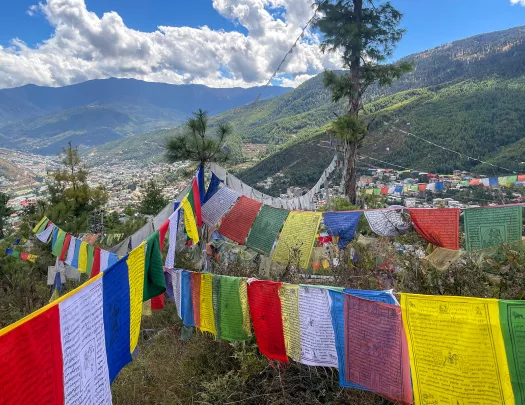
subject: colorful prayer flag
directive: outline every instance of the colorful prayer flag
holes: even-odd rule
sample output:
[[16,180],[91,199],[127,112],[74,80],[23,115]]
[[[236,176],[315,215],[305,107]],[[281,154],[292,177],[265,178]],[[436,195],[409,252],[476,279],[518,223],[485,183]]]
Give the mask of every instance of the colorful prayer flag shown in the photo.
[[192,239],[193,243],[196,244],[199,242],[199,236],[194,214],[190,203],[189,202],[187,196],[181,201],[181,206],[184,212],[184,223],[188,237]]
[[382,236],[391,237],[398,236],[405,233],[409,230],[409,226],[405,221],[400,211],[385,209],[381,210],[365,211],[364,214],[372,231],[378,235]]
[[164,293],[166,289],[162,259],[160,248],[159,230],[158,230],[151,235],[146,239],[147,247],[146,252],[143,297],[143,301],[146,301]]
[[200,329],[203,331],[212,333],[214,335],[216,334],[215,319],[213,307],[213,274],[203,273],[201,274],[200,297]]
[[241,299],[240,290],[242,279],[238,277],[218,276],[220,293],[219,298],[219,322],[220,338],[229,341],[242,341],[248,339],[250,335],[246,332],[244,324],[244,315]]
[[233,190],[227,187],[222,187],[202,206],[202,218],[204,223],[211,227],[215,227],[219,223],[221,219],[228,211],[240,196],[240,195]]
[[339,248],[344,249],[353,239],[361,217],[361,212],[326,212],[323,216],[324,224],[329,235],[339,237],[338,244]]
[[257,215],[253,223],[246,241],[247,246],[259,252],[269,255],[288,215],[289,215],[289,211],[263,205]]
[[133,353],[137,345],[140,333],[140,326],[141,322],[145,272],[145,242],[142,242],[139,246],[131,251],[128,256],[126,261],[128,268],[128,272],[130,291],[130,353]]
[[440,208],[436,209],[430,208],[419,208],[415,209],[408,209],[415,228],[420,235],[427,241],[434,245],[454,250],[459,250],[459,221],[460,209],[452,208]]
[[262,205],[261,203],[245,196],[241,196],[226,215],[222,219],[221,225],[218,230],[220,234],[242,245],[245,241],[256,218]]
[[196,223],[198,227],[202,226],[202,220],[201,205],[198,186],[197,179],[193,177],[192,186],[187,198],[190,204],[196,220]]
[[279,290],[279,295],[281,303],[283,328],[286,350],[287,355],[295,361],[300,361],[301,355],[300,327],[299,314],[299,286],[290,284],[282,284]]

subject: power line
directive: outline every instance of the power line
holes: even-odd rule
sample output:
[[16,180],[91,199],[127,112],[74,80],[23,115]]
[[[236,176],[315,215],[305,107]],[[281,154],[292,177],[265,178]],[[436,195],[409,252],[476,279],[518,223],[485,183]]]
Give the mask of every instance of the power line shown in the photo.
[[466,157],[467,159],[477,161],[483,164],[489,165],[493,167],[498,169],[503,170],[516,174],[516,171],[503,167],[495,165],[489,162],[484,161],[480,159],[472,157],[464,153],[459,152],[446,147],[435,143],[419,136],[404,130],[395,127],[389,124],[391,128],[396,130],[409,136],[411,136],[434,146],[455,154],[459,155],[461,157]]
[[254,104],[259,101],[260,98],[265,89],[270,85],[272,80],[274,79],[281,67],[284,63],[289,54],[291,54],[298,43],[303,37],[308,27],[314,20],[321,5],[322,1],[321,1],[316,4],[316,9],[315,7],[314,13],[311,18],[310,18],[302,29],[301,34],[297,38],[290,49],[286,54],[270,78],[267,82],[263,87],[254,102]]

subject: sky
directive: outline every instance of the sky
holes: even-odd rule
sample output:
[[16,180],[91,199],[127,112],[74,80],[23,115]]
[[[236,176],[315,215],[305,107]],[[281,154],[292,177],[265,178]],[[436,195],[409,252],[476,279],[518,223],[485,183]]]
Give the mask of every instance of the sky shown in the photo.
[[[120,77],[175,84],[196,83],[216,87],[246,87],[262,85],[269,79],[313,13],[312,0],[40,0],[2,0],[0,4],[0,89],[30,84],[46,86],[62,86],[99,78]],[[525,25],[525,0],[391,0],[392,4],[404,14],[402,25],[407,31],[391,59],[395,59],[473,35]],[[338,54],[322,54],[319,49],[320,35],[314,30],[308,30],[271,84],[295,87],[323,70],[341,68]]]

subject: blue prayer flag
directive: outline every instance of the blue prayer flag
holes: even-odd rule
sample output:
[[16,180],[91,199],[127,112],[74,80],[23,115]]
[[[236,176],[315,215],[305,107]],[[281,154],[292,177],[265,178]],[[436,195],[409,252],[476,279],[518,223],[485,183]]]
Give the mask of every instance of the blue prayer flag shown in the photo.
[[444,187],[444,183],[442,182],[437,182],[435,186],[436,191],[443,191]]
[[112,383],[122,368],[133,360],[130,351],[130,293],[128,276],[127,255],[115,264],[107,269],[104,273],[103,282],[103,313],[106,349],[110,383]]
[[331,301],[331,314],[336,344],[336,349],[338,357],[339,381],[341,387],[354,388],[364,390],[368,389],[347,381],[346,376],[346,365],[344,343],[344,300],[345,294],[348,294],[373,301],[381,302],[389,304],[398,305],[396,300],[391,291],[354,290],[349,289],[345,289],[343,293],[333,290],[329,290]]
[[56,226],[55,228],[52,235],[52,242],[51,247],[53,248],[56,242],[59,230],[58,226],[57,228]]
[[119,260],[118,255],[114,253],[110,253],[108,257],[108,267],[112,266],[114,264]]
[[75,246],[74,254],[71,266],[78,269],[78,263],[80,247],[82,242],[80,239],[76,239]]
[[197,180],[199,192],[200,200],[200,205],[204,204],[205,191],[204,174],[204,167],[202,163],[201,162],[197,175]]
[[361,216],[361,212],[326,212],[323,217],[326,229],[329,235],[334,236],[338,236],[339,240],[338,244],[339,248],[344,249],[353,239]]
[[394,192],[397,193],[402,193],[403,191],[403,186],[396,186]]
[[489,185],[491,186],[498,185],[498,178],[489,178]]
[[170,299],[171,301],[175,303],[175,297],[174,295],[173,288],[172,273],[168,271],[165,271],[164,274],[166,285],[166,293]]
[[181,311],[183,323],[186,326],[195,326],[194,320],[193,305],[192,301],[191,280],[191,273],[182,269],[181,278]]
[[218,191],[220,183],[222,182],[222,180],[212,172],[212,177],[205,196],[204,199],[204,203],[205,203]]
[[5,253],[6,251],[6,255],[12,255],[13,250],[12,249],[6,248]]
[[15,244],[15,246],[19,244],[21,240],[21,238],[17,238],[13,244],[14,246]]

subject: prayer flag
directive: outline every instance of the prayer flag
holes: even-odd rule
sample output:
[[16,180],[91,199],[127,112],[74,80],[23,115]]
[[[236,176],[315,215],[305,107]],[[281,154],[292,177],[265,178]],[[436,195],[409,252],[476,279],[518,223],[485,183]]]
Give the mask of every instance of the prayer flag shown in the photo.
[[430,208],[419,208],[415,209],[408,209],[415,228],[420,235],[427,241],[434,245],[454,250],[459,250],[459,221],[460,209],[452,208],[440,208],[436,209]]
[[381,194],[381,189],[377,188],[374,188],[373,191],[373,195],[377,196]]
[[37,240],[38,238],[41,242],[46,243],[48,242],[50,236],[56,227],[56,226],[49,221],[48,221],[46,225],[47,227],[39,233],[36,234]]
[[201,162],[199,166],[199,169],[197,173],[198,186],[199,196],[199,202],[201,206],[204,202],[205,192],[205,187],[204,180],[205,182],[204,175],[204,166],[202,162]]
[[65,236],[61,252],[60,251],[59,260],[63,262],[64,262],[66,258],[71,240],[72,236],[68,232]]
[[514,404],[514,400],[504,344],[500,325],[498,301],[494,299],[486,299],[461,297],[428,296],[409,294],[401,294],[402,317],[408,342],[415,405],[433,402],[452,404],[471,404],[485,405],[496,404],[509,405]]
[[499,184],[498,178],[489,178],[489,182],[490,186],[495,186]]
[[92,278],[96,276],[100,273],[101,269],[101,249],[98,247],[94,247],[93,259],[91,271],[90,278]]
[[28,254],[27,259],[27,261],[29,261],[33,263],[35,263],[37,258],[37,256],[32,254]]
[[52,295],[50,299],[50,303],[58,299],[62,290],[62,287],[61,276],[60,272],[56,272],[52,288]]
[[397,236],[407,232],[410,228],[403,218],[400,211],[387,209],[383,210],[364,211],[364,213],[367,220],[372,231],[378,235],[390,237]]
[[242,245],[244,243],[262,205],[261,203],[242,195],[233,206],[229,212],[223,217],[221,224],[218,230],[220,234]]
[[192,297],[192,287],[191,285],[192,273],[186,270],[182,270],[181,275],[181,308],[183,324],[186,326],[195,326],[194,317],[194,313]]
[[395,193],[397,193],[401,194],[403,191],[403,186],[396,186],[394,190]]
[[160,251],[159,232],[158,230],[151,235],[146,239],[147,246],[145,264],[145,268],[143,296],[143,301],[149,300],[165,292],[166,288],[161,252]]
[[301,357],[300,325],[299,316],[299,286],[290,284],[282,284],[279,290],[279,295],[281,303],[283,328],[286,350],[287,355],[294,360],[299,362]]
[[33,233],[37,234],[41,232],[46,229],[47,224],[49,221],[49,220],[45,215],[35,226],[32,231]]
[[225,215],[234,203],[236,202],[240,195],[233,190],[227,187],[222,187],[202,206],[202,218],[204,223],[211,227],[215,227],[219,223],[221,218]]
[[12,256],[16,258],[20,258],[20,252],[15,250],[12,250],[11,253]]
[[196,178],[193,178],[192,187],[187,197],[190,204],[196,220],[196,223],[198,227],[202,226],[202,220],[201,205],[198,186]]
[[58,228],[57,227],[56,235],[56,239],[55,237],[55,233],[53,236],[54,240],[53,241],[52,252],[53,256],[58,257],[61,255],[62,250],[64,243],[66,235],[66,232]]
[[162,310],[165,306],[165,302],[164,293],[157,296],[158,297],[153,297],[150,302],[151,304],[151,309],[154,310]]
[[209,332],[215,335],[216,334],[215,319],[213,307],[213,274],[203,273],[201,274],[200,297],[200,329],[203,331]]
[[182,307],[182,269],[174,269],[169,271],[171,274],[172,287],[174,302],[176,306],[178,316],[181,320],[183,318]]
[[109,264],[109,258],[110,252],[107,251],[102,249],[100,252],[100,271],[103,272],[110,267]]
[[348,380],[379,394],[397,403],[412,404],[412,394],[407,343],[401,316],[401,308],[397,306],[368,300],[346,294],[344,303],[345,323],[345,344],[346,376]]
[[278,293],[282,283],[269,281],[254,280],[249,283],[247,288],[248,294],[249,307],[257,344],[260,352],[271,360],[288,363],[283,328],[281,305]]
[[75,242],[75,249],[71,265],[72,266],[76,268],[80,271],[79,266],[80,249],[82,244],[82,242],[80,239],[76,239]]
[[437,182],[435,187],[436,191],[443,191],[444,189],[444,183],[442,182]]
[[508,207],[465,209],[464,216],[466,247],[467,250],[482,249],[503,244],[509,242],[522,241],[522,206],[510,206]]
[[243,307],[241,302],[240,287],[243,280],[239,277],[219,276],[219,312],[220,338],[229,341],[238,341],[247,340],[250,336],[245,329],[244,320],[245,315],[243,311]]
[[429,255],[424,259],[427,261],[433,266],[437,269],[441,271],[446,271],[449,267],[460,259],[463,254],[463,252],[459,250],[454,250],[438,247]]
[[353,239],[361,217],[361,212],[326,212],[323,216],[324,224],[329,235],[339,237],[338,244],[339,248],[344,249]]
[[246,241],[247,246],[261,253],[269,255],[288,215],[289,215],[289,211],[263,205],[257,215],[253,223]]
[[105,341],[110,383],[112,383],[122,368],[132,361],[130,350],[130,289],[127,260],[127,255],[105,271],[103,278],[103,309]]
[[132,250],[127,257],[128,274],[130,290],[130,353],[133,353],[137,345],[140,333],[140,326],[141,322],[144,285],[145,263],[145,242],[142,242],[139,246]]
[[58,236],[59,232],[63,232],[57,227],[55,227],[52,234],[51,247],[53,249],[56,243]]
[[23,261],[27,261],[29,254],[24,252],[22,252],[20,253],[20,257]]
[[191,205],[186,196],[181,202],[181,206],[184,212],[184,223],[186,231],[188,237],[192,239],[193,243],[196,244],[199,242],[199,236],[194,214]]
[[87,254],[86,271],[88,275],[89,276],[90,276],[92,272],[93,263],[94,259],[94,245],[88,243],[86,247],[87,251]]
[[71,234],[71,237],[68,248],[67,255],[64,261],[67,265],[72,266],[73,259],[75,254],[76,242],[77,239],[73,236]]
[[273,260],[285,264],[290,262],[303,268],[307,268],[309,263],[320,221],[323,213],[291,211],[285,223],[273,255]]
[[383,195],[388,195],[388,187],[382,187],[380,190],[380,194]]
[[37,404],[64,405],[64,374],[63,369],[59,311],[58,306],[55,304],[44,307],[19,321],[0,330],[0,386],[1,400],[3,404]]
[[218,191],[220,183],[223,181],[218,177],[212,171],[212,176],[205,196],[203,200],[203,204],[204,204]]
[[425,191],[427,188],[427,184],[425,183],[420,183],[422,184],[418,184],[418,191]]
[[159,242],[160,250],[162,253],[164,243],[166,236],[168,230],[170,225],[170,221],[168,218],[159,228]]
[[201,278],[201,273],[191,272],[191,294],[193,307],[194,319],[194,323],[196,327],[200,328],[200,300]]
[[87,268],[88,254],[87,248],[88,244],[86,242],[82,241],[80,243],[80,248],[78,258],[78,268],[80,272],[85,273]]
[[169,244],[165,262],[165,267],[169,269],[173,269],[174,267],[176,251],[176,246],[178,229],[180,214],[180,210],[178,206],[177,209],[173,212],[169,218]]
[[517,177],[517,181],[521,182],[525,182],[525,175],[518,175]]

